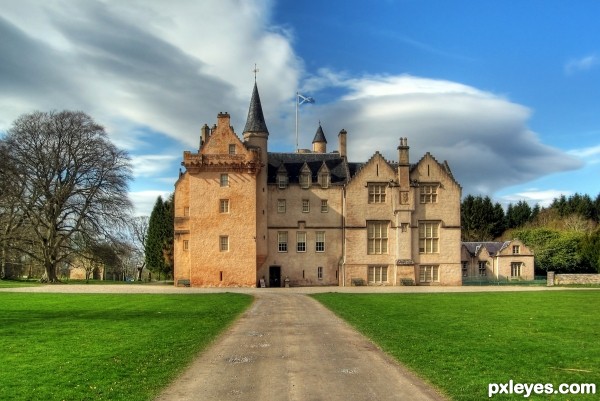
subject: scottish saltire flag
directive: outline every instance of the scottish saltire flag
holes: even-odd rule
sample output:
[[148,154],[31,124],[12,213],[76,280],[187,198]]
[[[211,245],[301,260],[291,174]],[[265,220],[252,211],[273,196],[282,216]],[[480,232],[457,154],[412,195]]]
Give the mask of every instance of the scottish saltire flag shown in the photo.
[[315,100],[311,97],[304,96],[299,93],[297,93],[297,100],[299,105],[300,105],[304,103],[315,103]]

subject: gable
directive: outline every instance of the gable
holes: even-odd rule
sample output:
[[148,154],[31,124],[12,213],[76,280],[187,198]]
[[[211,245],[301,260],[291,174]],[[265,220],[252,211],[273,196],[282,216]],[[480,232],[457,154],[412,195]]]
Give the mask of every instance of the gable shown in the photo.
[[385,158],[377,151],[355,174],[351,179],[348,186],[356,185],[363,186],[370,182],[388,182],[397,179],[397,172]]
[[444,185],[451,185],[460,188],[460,186],[454,178],[447,162],[439,163],[428,151],[411,169],[411,180],[415,180],[419,182],[425,182],[438,183]]

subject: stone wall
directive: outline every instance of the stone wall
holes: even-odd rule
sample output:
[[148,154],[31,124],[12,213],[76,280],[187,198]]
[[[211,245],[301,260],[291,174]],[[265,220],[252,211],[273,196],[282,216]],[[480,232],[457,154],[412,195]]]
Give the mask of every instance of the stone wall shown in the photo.
[[[577,284],[600,284],[600,274],[554,274],[554,285]],[[551,275],[549,271],[548,276],[550,280]]]

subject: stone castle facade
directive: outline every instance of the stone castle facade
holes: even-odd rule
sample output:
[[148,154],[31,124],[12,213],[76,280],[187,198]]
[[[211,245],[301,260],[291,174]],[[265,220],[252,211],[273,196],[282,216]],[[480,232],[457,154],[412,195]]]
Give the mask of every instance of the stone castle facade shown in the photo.
[[182,164],[185,168],[175,185],[175,221],[174,276],[176,285],[219,287],[354,285],[461,285],[461,244],[460,211],[461,189],[446,162],[440,163],[429,152],[415,163],[410,163],[408,140],[401,137],[398,148],[398,163],[390,162],[377,151],[367,162],[348,162],[346,147],[349,133],[342,129],[338,135],[338,150],[327,154],[327,141],[321,125],[316,131],[312,150],[293,153],[268,153],[269,132],[264,118],[258,90],[255,83],[245,128],[240,139],[231,126],[229,113],[219,113],[212,129],[205,125],[202,129],[200,148],[197,153],[184,152]]

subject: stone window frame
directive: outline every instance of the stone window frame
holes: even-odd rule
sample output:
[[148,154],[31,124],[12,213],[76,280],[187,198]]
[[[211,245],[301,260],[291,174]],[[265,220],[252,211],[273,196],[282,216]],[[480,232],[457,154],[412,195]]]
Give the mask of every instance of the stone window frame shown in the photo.
[[288,232],[286,231],[278,231],[277,235],[278,245],[278,252],[283,253],[287,253],[288,251]]
[[229,176],[227,173],[223,173],[221,174],[220,175],[220,186],[223,187],[229,187]]
[[189,250],[189,240],[183,240],[183,250],[185,251]]
[[321,172],[320,174],[319,172],[318,179],[319,183],[323,189],[329,188],[330,184],[330,174],[327,172]]
[[326,235],[325,231],[316,231],[315,234],[315,252],[320,253],[325,252],[325,241]]
[[367,221],[367,254],[371,255],[382,254],[388,254],[388,235],[389,221]]
[[438,193],[437,191],[440,186],[439,183],[427,184],[422,183],[420,186],[420,203],[423,204],[433,203],[437,203],[438,199]]
[[220,199],[219,202],[219,213],[224,214],[229,214],[230,212],[230,200],[228,199]]
[[300,186],[302,189],[306,189],[310,188],[311,184],[311,174],[307,172],[302,172],[299,177],[299,182]]
[[283,189],[287,188],[288,184],[288,176],[283,174],[278,174],[277,177],[277,184],[279,189]]
[[225,235],[221,235],[220,237],[219,235],[219,248],[220,252],[228,252],[229,250],[229,236]]
[[486,277],[487,275],[487,262],[485,261],[479,261],[478,264],[478,275],[481,277]]
[[462,277],[468,277],[468,261],[461,261],[461,267]]
[[299,231],[297,232],[296,233],[296,252],[303,253],[307,252],[307,233],[304,231]]
[[319,280],[323,280],[323,268],[322,266],[318,266],[317,269],[317,279]]
[[236,145],[234,144],[229,144],[228,149],[228,154],[231,155],[235,155],[236,153]]
[[302,199],[302,213],[309,213],[310,211],[310,200],[308,199]]
[[388,283],[388,266],[384,265],[372,265],[368,266],[367,273],[367,280],[369,284],[381,284]]
[[277,213],[286,213],[286,199],[278,199],[277,202]]
[[368,193],[368,204],[377,204],[386,203],[387,196],[386,198],[387,183],[367,183]]
[[424,254],[429,254],[440,253],[439,247],[440,237],[440,221],[420,221],[419,224],[419,253]]
[[[516,278],[521,277],[522,273],[523,263],[521,262],[511,262],[511,278]],[[516,272],[517,274],[514,273]]]
[[433,283],[440,282],[440,278],[439,265],[419,265],[419,282],[424,283]]
[[328,213],[329,208],[328,205],[328,200],[326,199],[321,199],[321,213]]
[[520,246],[518,245],[513,245],[512,248],[512,253],[513,255],[517,255],[520,254]]

